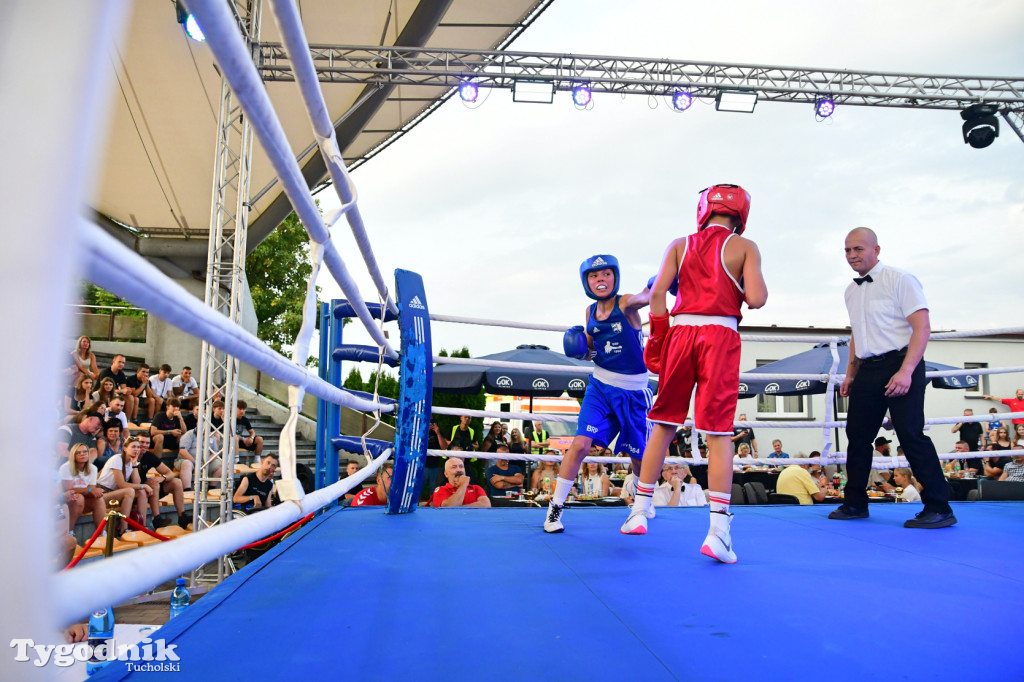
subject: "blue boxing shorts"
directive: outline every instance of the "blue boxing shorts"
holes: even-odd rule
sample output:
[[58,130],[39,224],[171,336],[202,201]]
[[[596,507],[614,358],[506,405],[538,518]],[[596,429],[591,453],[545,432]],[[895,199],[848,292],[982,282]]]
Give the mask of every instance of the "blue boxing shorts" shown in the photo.
[[616,453],[627,453],[630,457],[638,459],[642,457],[650,431],[647,415],[653,404],[653,392],[649,384],[644,389],[632,390],[615,387],[593,377],[588,384],[580,410],[576,435],[590,437],[598,446],[607,447],[617,436]]

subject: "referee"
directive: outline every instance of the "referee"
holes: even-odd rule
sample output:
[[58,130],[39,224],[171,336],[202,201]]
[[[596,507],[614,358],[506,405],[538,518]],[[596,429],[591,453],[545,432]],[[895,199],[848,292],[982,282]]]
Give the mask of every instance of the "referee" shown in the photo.
[[920,282],[912,274],[880,263],[877,236],[870,228],[857,227],[845,239],[845,258],[858,275],[845,291],[845,299],[852,327],[847,374],[840,388],[840,395],[849,397],[846,433],[849,441],[847,466],[848,482],[844,491],[844,504],[830,514],[829,519],[848,520],[868,517],[867,485],[873,457],[872,443],[888,410],[894,427],[915,476],[923,485],[924,510],[903,524],[909,528],[940,528],[955,525],[956,519],[948,503],[949,491],[934,445],[924,434],[924,396],[926,381],[923,357],[930,335],[929,310]]

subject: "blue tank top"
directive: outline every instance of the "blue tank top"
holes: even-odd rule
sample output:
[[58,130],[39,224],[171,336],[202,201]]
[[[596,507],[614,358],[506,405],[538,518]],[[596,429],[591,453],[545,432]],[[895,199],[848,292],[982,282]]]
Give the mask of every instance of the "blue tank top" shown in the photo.
[[643,361],[642,331],[633,328],[619,307],[619,297],[616,295],[614,308],[606,321],[598,321],[595,316],[597,303],[590,305],[587,332],[592,338],[595,351],[594,361],[596,365],[606,370],[620,374],[628,375],[647,374],[647,369]]

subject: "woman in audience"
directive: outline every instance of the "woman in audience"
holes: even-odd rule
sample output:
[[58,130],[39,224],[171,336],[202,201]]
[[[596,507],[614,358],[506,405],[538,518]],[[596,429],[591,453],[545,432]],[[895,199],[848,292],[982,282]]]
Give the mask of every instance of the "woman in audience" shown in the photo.
[[106,375],[99,383],[99,388],[92,395],[94,402],[109,405],[110,401],[117,393],[117,389],[113,378]]
[[80,515],[84,512],[91,511],[94,523],[98,527],[106,514],[106,510],[103,491],[97,484],[97,469],[89,460],[89,454],[88,447],[83,443],[77,443],[69,451],[68,461],[62,464],[57,473],[66,495],[72,492],[84,498],[84,506],[69,505],[68,512],[68,521],[69,529],[73,529]]
[[508,445],[502,432],[502,425],[500,421],[496,421],[491,424],[488,432],[481,443],[480,452],[495,452],[498,445]]
[[99,372],[95,356],[91,350],[91,340],[85,335],[79,337],[74,350],[72,352],[73,362],[72,369],[81,374],[89,376],[94,380],[98,378]]
[[101,436],[97,440],[97,451],[98,455],[94,463],[97,469],[102,469],[107,461],[113,456],[122,454],[123,448],[123,442],[122,425],[116,418],[105,422]]
[[[739,458],[747,458],[752,456],[750,446],[746,443],[741,443],[737,449],[737,454]],[[734,465],[734,470],[739,471],[746,471],[750,469],[750,465],[738,463]]]
[[[531,477],[531,490],[538,493],[549,493],[553,491],[554,483],[558,474],[558,470],[555,462],[543,461],[534,471]],[[548,487],[552,490],[545,490],[544,478],[549,478]],[[545,454],[558,454],[557,451],[548,450]]]
[[[142,453],[141,443],[137,437],[132,436],[125,440],[122,454],[112,456],[105,464],[98,477],[98,483],[107,494],[126,489],[122,510],[127,514],[131,508],[133,500],[139,516],[132,516],[138,523],[145,525],[146,512],[149,505],[149,499],[154,493],[152,486],[141,482],[138,470],[138,460]],[[123,523],[122,532],[127,525]]]
[[94,400],[92,396],[93,390],[94,380],[85,374],[78,374],[73,387],[64,398],[65,423],[69,422],[76,415],[81,411],[90,409],[94,404]]
[[526,442],[519,429],[513,428],[510,433],[509,452],[515,454],[526,454]]
[[1011,447],[1013,449],[1024,448],[1024,424],[1016,424],[1014,427],[1014,435]]
[[[1009,432],[1007,426],[1000,426],[990,431],[990,441],[985,450],[995,452],[1013,449],[1009,436]],[[983,459],[983,468],[984,476],[997,480],[1002,476],[1004,466],[1010,461],[1008,457],[998,456],[994,456]]]
[[591,497],[607,497],[610,493],[610,481],[609,477],[605,472],[603,464],[592,462],[587,462],[583,464],[583,471],[581,475],[581,494]]
[[914,477],[910,468],[897,468],[894,472],[894,479],[896,486],[903,488],[899,499],[905,502],[916,502],[921,501],[921,496],[918,488],[919,484]]
[[1012,446],[1009,436],[1009,432],[1007,426],[1000,426],[991,433],[990,438],[990,444],[987,449],[991,451],[1010,450]]

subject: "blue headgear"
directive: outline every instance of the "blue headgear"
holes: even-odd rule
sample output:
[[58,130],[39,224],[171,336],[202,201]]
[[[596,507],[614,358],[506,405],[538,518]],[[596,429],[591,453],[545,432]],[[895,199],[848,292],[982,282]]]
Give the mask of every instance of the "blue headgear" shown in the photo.
[[[618,261],[614,256],[608,255],[596,255],[589,258],[582,263],[580,267],[580,275],[583,287],[587,296],[595,300],[606,300],[615,296],[619,288],[620,274]],[[592,292],[588,286],[587,277],[590,272],[604,269],[611,269],[615,277],[615,282],[610,293],[603,297],[599,297]]]

